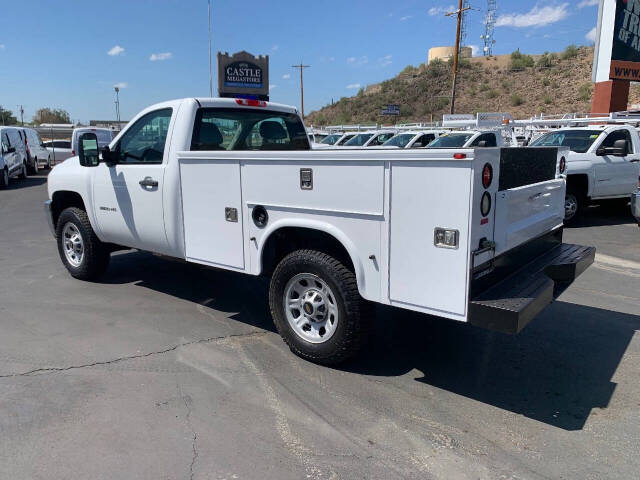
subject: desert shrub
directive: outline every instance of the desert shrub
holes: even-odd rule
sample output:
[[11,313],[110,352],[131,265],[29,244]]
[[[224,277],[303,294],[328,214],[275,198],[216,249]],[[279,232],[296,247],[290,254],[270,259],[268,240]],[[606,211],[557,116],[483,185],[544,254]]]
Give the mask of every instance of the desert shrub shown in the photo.
[[561,57],[564,61],[565,60],[577,57],[579,52],[578,46],[574,45],[570,45],[566,47],[566,49],[562,52]]
[[535,63],[533,57],[529,56],[531,55],[522,54],[518,49],[511,54],[511,57],[509,67],[509,71],[518,71],[523,70],[529,67],[533,67]]
[[514,106],[520,106],[520,105],[524,104],[524,98],[518,94],[516,93],[515,93],[511,95],[511,105]]
[[545,104],[551,104],[553,102],[552,97],[548,94],[546,94],[543,98],[544,105]]
[[587,101],[591,99],[592,91],[592,87],[591,83],[584,83],[579,87],[578,94],[578,98],[582,101]]
[[550,82],[549,78],[545,77],[546,78],[543,78],[542,82],[543,86],[547,87],[548,86],[550,85],[551,81]]
[[497,91],[492,89],[487,92],[486,97],[490,99],[496,98],[498,95]]
[[550,55],[546,52],[537,60],[536,65],[539,68],[548,68],[552,67],[553,63],[553,62]]

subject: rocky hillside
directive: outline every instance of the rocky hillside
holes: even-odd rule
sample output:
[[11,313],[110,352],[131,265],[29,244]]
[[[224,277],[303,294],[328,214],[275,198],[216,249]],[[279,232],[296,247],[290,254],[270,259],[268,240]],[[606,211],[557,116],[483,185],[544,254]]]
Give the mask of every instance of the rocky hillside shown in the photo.
[[[459,73],[456,101],[456,113],[475,113],[479,111],[509,112],[516,118],[524,118],[543,112],[547,114],[589,111],[593,86],[591,80],[593,47],[581,47],[569,46],[563,52],[540,55],[526,55],[517,51],[510,55],[474,58],[462,61]],[[379,115],[386,104],[399,104],[401,112],[399,122],[440,120],[443,113],[448,113],[452,70],[451,62],[436,61],[428,65],[408,66],[396,77],[360,90],[356,96],[342,99],[308,115],[306,119],[306,124],[319,125],[354,123],[390,123],[392,119]],[[633,85],[629,103],[637,103],[640,98],[640,86]]]

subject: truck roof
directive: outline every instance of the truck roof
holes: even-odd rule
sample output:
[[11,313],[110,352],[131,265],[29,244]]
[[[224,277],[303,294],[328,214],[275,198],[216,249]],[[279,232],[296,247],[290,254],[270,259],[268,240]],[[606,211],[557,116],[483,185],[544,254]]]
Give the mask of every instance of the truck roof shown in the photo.
[[195,100],[203,106],[201,107],[216,108],[236,108],[240,107],[245,108],[262,109],[266,108],[267,109],[281,112],[297,114],[298,112],[296,107],[273,102],[257,101],[247,101],[244,99],[209,97],[196,97]]

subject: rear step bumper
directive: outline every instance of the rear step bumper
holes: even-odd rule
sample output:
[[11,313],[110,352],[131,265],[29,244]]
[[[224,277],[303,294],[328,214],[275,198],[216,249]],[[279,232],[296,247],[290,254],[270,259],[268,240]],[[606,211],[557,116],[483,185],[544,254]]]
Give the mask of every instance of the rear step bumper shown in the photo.
[[559,244],[523,267],[478,295],[469,302],[469,323],[485,328],[506,333],[518,333],[546,307],[569,284],[594,262],[595,248],[569,244]]

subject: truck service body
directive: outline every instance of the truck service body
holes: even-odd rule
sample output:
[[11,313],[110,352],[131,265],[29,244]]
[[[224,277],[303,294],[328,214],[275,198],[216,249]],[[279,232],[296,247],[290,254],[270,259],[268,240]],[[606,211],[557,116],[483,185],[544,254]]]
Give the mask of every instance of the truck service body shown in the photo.
[[[79,279],[95,278],[106,269],[109,252],[124,247],[150,251],[199,264],[255,275],[271,275],[270,306],[278,330],[294,353],[321,363],[336,363],[352,356],[362,345],[372,301],[516,334],[553,299],[558,286],[568,284],[594,260],[594,248],[561,243],[566,181],[560,169],[568,150],[555,148],[403,149],[310,149],[302,121],[294,108],[265,102],[227,99],[190,98],[153,105],[136,116],[112,142],[100,162],[89,133],[79,155],[55,167],[48,178],[49,199],[45,206],[64,266]],[[148,143],[139,157],[153,161],[117,161],[139,137]],[[297,122],[302,143],[293,145]],[[161,121],[148,123],[155,114]]]

